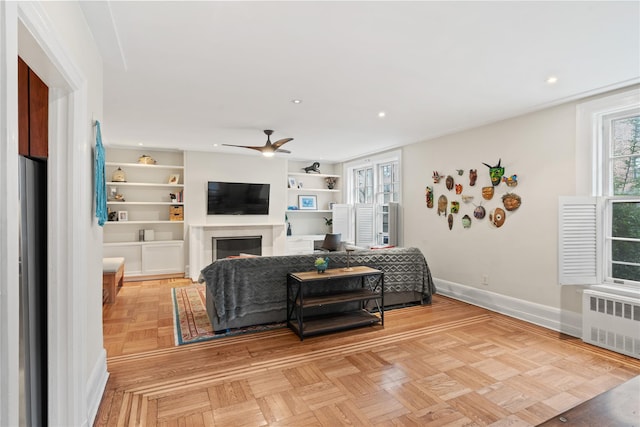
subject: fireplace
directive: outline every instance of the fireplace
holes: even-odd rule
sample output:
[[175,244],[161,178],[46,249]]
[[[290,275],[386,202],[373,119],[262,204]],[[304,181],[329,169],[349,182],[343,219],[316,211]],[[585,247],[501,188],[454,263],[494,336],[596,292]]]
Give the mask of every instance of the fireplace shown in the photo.
[[217,258],[213,253],[212,238],[241,238],[257,236],[261,236],[262,240],[261,256],[284,255],[286,238],[285,221],[277,223],[249,223],[209,224],[189,224],[189,262],[188,269],[189,275],[195,282],[199,279],[201,271]]
[[215,235],[212,239],[212,261],[225,258],[231,256],[237,256],[241,254],[262,255],[262,236],[250,236],[228,237],[216,237]]

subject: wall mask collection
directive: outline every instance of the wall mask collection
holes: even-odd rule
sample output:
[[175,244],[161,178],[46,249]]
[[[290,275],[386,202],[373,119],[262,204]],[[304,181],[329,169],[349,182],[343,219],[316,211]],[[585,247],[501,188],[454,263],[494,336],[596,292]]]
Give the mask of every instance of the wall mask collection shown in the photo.
[[[501,164],[501,159],[493,166],[483,162],[489,169],[490,185],[481,187],[480,194],[483,200],[477,205],[473,203],[474,195],[468,194],[471,187],[475,187],[478,176],[477,169],[469,169],[467,193],[464,193],[465,187],[464,183],[456,180],[452,175],[444,175],[437,171],[432,172],[433,186],[426,186],[425,195],[427,207],[431,209],[434,205],[434,200],[437,190],[434,186],[438,185],[442,190],[437,200],[437,215],[446,217],[448,226],[451,231],[455,222],[455,216],[465,209],[465,205],[473,205],[472,216],[465,214],[461,217],[462,228],[470,228],[473,220],[483,220],[487,213],[481,203],[493,200],[497,189],[503,182],[508,189],[501,197],[502,207],[497,206],[489,210],[489,223],[499,229],[505,222],[507,217],[506,212],[516,211],[522,204],[521,196],[509,191],[518,184],[518,178],[516,174],[505,176],[505,168]],[[464,175],[464,169],[454,169],[459,177]],[[445,178],[445,186],[439,185],[442,178]],[[453,197],[459,196],[464,205]],[[446,193],[451,193],[451,200],[447,197]]]

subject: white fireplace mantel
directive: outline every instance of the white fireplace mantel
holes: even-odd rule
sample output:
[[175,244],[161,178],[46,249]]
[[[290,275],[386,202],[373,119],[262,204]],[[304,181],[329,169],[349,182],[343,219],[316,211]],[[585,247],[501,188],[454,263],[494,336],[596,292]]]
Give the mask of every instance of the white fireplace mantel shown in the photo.
[[223,224],[193,224],[189,226],[189,274],[192,280],[198,280],[201,270],[212,262],[212,237],[227,237],[262,236],[262,254],[266,256],[273,255],[283,255],[285,252],[285,246],[286,236],[284,223],[227,223]]

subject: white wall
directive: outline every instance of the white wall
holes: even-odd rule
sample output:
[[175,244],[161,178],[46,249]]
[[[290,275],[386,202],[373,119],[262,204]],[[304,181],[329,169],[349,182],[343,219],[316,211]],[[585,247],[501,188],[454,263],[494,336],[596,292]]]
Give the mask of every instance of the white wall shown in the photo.
[[[191,151],[185,153],[185,190],[185,220],[190,224],[200,224],[284,223],[284,212],[286,200],[287,166],[286,159],[278,157],[267,158],[259,154],[251,155],[238,155]],[[270,183],[270,200],[269,215],[207,215],[207,181],[247,182],[254,183]]]
[[[581,312],[580,287],[558,285],[557,272],[558,196],[576,194],[576,101],[534,113],[448,136],[414,144],[403,148],[403,189],[405,234],[405,246],[418,246],[426,256],[434,277],[444,290],[455,289],[472,296],[467,299],[482,299],[487,307],[521,303],[540,310],[570,317]],[[461,199],[445,188],[444,179],[438,184],[433,184],[432,173],[436,170],[445,175],[449,174],[466,185],[463,194],[474,194],[474,203],[483,205],[488,212],[484,220],[474,220],[469,230],[462,227],[460,220],[465,213],[472,217],[473,206],[462,203],[460,213],[456,215],[454,226],[450,232],[445,217],[436,215],[437,198],[444,193],[450,199]],[[480,187],[490,185],[488,169],[483,163],[495,165],[500,158],[506,175],[518,174],[518,187],[509,188],[503,183],[496,187],[496,194],[491,201],[482,200]],[[492,208],[502,207],[501,195],[510,190],[523,198],[519,210],[507,212],[506,223],[500,229],[490,225],[488,215]],[[435,188],[434,209],[427,209],[425,201],[425,188],[428,184]],[[471,167],[479,170],[476,187],[468,187],[468,171]],[[464,177],[458,177],[455,169],[465,169]],[[564,320],[560,318],[556,326],[562,330]],[[488,276],[488,285],[482,285],[483,276]]]

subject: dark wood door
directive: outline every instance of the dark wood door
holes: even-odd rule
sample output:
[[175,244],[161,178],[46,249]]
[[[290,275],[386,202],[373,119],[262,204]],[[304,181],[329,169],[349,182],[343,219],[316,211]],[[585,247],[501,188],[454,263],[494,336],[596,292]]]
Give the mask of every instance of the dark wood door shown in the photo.
[[19,154],[30,157],[45,159],[48,157],[48,87],[28,66],[21,58],[18,58],[18,101],[19,135]]
[[18,60],[18,116],[19,126],[18,130],[19,134],[19,154],[25,156],[29,156],[29,68],[25,62],[19,57]]

